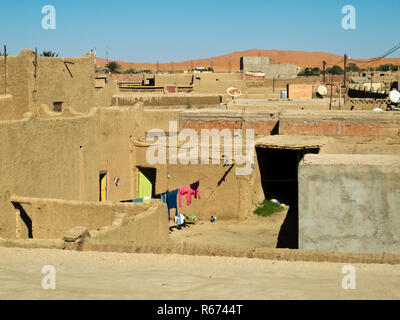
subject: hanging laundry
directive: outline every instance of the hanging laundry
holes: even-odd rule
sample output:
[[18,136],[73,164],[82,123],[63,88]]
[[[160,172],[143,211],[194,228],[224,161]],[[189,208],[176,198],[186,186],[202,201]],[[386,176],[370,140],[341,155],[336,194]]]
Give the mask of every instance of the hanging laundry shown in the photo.
[[178,189],[175,190],[167,193],[167,197],[168,213],[168,219],[170,219],[170,210],[172,209],[176,209],[176,211],[175,215],[178,215],[177,201]]
[[192,194],[190,186],[189,185],[179,189],[178,197],[179,199],[179,207],[182,208],[182,198],[186,193],[187,203],[188,207],[191,203],[191,194]]
[[193,191],[190,193],[194,194],[195,199],[197,199],[198,196],[198,199],[202,199],[200,197],[200,188],[199,183],[200,185],[199,181],[196,182],[190,185],[190,189]]
[[164,193],[165,194],[161,194],[161,199],[163,202],[164,203],[168,202],[167,201],[167,195]]

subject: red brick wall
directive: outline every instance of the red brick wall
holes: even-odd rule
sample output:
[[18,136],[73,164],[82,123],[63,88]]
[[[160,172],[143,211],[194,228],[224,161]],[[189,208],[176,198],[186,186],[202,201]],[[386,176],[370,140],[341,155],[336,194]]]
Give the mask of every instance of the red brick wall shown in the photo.
[[[225,129],[229,129],[233,132],[234,129],[241,129],[242,125],[241,121],[223,120],[190,120],[186,121],[181,121],[181,129],[189,128],[194,130],[200,133],[201,129],[216,129],[220,130]],[[243,129],[254,129],[254,133],[264,135],[270,135],[277,122],[276,120],[274,121],[252,121],[243,123]]]
[[[400,130],[400,124],[372,123],[356,123],[341,121],[280,121],[279,126],[279,134],[296,135],[300,135],[345,136],[364,136],[366,135],[388,137],[397,137]],[[181,122],[181,129],[190,128],[200,133],[201,129],[229,129],[233,132],[234,129],[240,129],[242,126],[241,121],[229,120],[186,120]],[[277,123],[277,120],[269,121],[254,121],[244,122],[243,129],[247,129],[251,128],[255,130],[255,135],[270,135]]]

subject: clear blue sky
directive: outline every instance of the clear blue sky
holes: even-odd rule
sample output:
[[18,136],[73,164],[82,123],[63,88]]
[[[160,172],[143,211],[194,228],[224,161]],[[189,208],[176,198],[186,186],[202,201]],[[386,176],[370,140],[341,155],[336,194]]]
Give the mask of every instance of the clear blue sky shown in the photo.
[[[0,45],[7,44],[9,55],[16,55],[24,48],[58,51],[62,56],[82,56],[96,46],[98,56],[105,57],[107,44],[109,48],[109,58],[135,62],[165,62],[204,58],[250,49],[277,49],[288,50],[321,51],[343,55],[345,52],[353,58],[367,58],[379,56],[400,42],[398,23],[400,11],[400,0],[350,0],[346,1],[334,0],[288,0],[284,1],[256,0],[145,0],[43,0],[2,0],[0,11]],[[342,15],[341,8],[349,3],[357,9],[357,30],[344,30],[341,26]],[[42,7],[49,4],[56,8],[56,30],[42,30],[41,21],[44,16],[41,12]],[[400,57],[400,50],[390,57]]]

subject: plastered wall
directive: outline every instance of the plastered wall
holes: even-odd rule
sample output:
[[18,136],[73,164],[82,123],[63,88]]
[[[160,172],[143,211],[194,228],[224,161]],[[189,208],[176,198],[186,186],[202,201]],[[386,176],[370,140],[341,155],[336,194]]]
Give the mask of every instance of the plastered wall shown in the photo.
[[306,155],[299,167],[299,249],[365,253],[400,253],[400,178],[400,157],[392,155]]

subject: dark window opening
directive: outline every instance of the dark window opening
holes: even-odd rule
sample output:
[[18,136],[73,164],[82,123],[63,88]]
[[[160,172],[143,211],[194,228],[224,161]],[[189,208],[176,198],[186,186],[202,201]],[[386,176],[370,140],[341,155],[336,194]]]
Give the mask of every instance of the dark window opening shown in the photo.
[[53,105],[53,111],[56,112],[62,112],[62,108],[63,102],[54,102]]
[[299,163],[307,153],[319,154],[319,148],[306,148],[298,150],[279,149],[267,148],[257,148],[257,157],[260,170],[261,181],[265,199],[275,199],[289,206],[289,210],[278,235],[277,248],[281,248],[298,249],[298,184],[298,167]]

